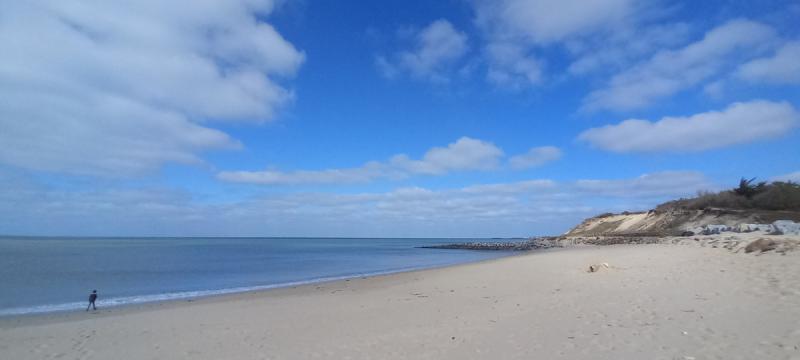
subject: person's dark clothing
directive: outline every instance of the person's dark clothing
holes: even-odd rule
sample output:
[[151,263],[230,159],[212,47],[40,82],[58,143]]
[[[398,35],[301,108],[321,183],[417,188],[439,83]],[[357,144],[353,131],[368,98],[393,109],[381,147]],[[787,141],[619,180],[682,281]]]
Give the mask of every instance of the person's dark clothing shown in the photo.
[[94,310],[96,310],[96,306],[95,303],[97,299],[98,296],[96,292],[94,292],[90,294],[89,299],[89,304],[87,307],[86,311],[88,311],[90,307]]

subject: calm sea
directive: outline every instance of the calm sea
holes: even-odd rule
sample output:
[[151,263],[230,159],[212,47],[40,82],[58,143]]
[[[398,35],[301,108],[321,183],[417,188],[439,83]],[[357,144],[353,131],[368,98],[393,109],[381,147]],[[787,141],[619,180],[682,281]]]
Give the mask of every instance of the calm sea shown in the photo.
[[[26,238],[6,237],[0,239],[0,315],[6,315],[84,309],[88,295],[95,288],[100,294],[98,306],[111,306],[213,295],[262,289],[449,265],[507,256],[508,252],[418,249],[417,246],[448,243],[456,241],[451,239],[283,238]],[[459,238],[458,242],[471,241]]]

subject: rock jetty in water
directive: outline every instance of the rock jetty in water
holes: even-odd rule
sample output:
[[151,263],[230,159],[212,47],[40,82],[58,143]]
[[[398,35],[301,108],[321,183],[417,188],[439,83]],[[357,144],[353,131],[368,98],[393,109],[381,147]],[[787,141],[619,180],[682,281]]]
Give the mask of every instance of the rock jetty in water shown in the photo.
[[446,244],[438,245],[422,246],[418,248],[435,249],[450,249],[469,250],[524,251],[554,247],[558,246],[557,238],[551,237],[540,237],[538,238],[533,238],[522,241],[498,242],[471,242]]

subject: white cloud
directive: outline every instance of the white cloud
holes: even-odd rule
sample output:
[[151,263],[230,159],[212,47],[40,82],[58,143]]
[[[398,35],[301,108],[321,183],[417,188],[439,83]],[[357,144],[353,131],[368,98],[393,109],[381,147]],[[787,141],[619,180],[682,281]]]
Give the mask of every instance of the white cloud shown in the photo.
[[740,66],[736,74],[738,77],[751,82],[762,82],[778,84],[800,84],[800,41],[795,41],[784,44],[772,57],[756,59]]
[[271,12],[274,5],[271,0],[211,1],[180,1],[166,2],[150,0],[124,4],[96,1],[72,2],[56,1],[6,2],[0,21],[0,93],[0,141],[5,148],[0,155],[0,162],[24,168],[94,175],[130,175],[150,171],[167,162],[199,162],[198,153],[204,150],[237,147],[237,143],[224,134],[203,124],[210,120],[262,121],[270,119],[278,108],[292,98],[292,93],[276,81],[293,75],[305,57],[262,19]]
[[445,147],[435,147],[427,151],[421,159],[415,160],[404,154],[399,154],[384,162],[371,161],[358,168],[315,170],[307,170],[284,172],[275,170],[257,171],[224,171],[218,174],[219,179],[228,181],[261,184],[353,183],[366,182],[381,178],[403,178],[413,174],[440,175],[454,171],[466,171],[473,170],[484,171],[496,168],[503,154],[502,150],[491,143],[467,137],[463,137]]
[[[465,171],[488,171],[501,168],[501,161],[505,153],[493,143],[467,137],[463,137],[445,147],[432,147],[419,159],[413,159],[405,154],[398,154],[385,161],[370,161],[359,167],[335,169],[284,171],[270,169],[262,171],[223,171],[217,174],[217,178],[225,181],[245,183],[277,185],[320,184],[364,183],[380,179],[402,179],[414,175],[443,175],[454,172]],[[509,165],[516,170],[538,166],[557,160],[561,157],[561,151],[554,146],[534,147],[526,153],[514,156],[509,159]]]
[[685,117],[665,117],[656,122],[634,119],[626,120],[618,124],[589,129],[580,134],[578,138],[600,149],[616,152],[685,152],[700,151],[783,136],[800,122],[800,115],[792,105],[786,102],[774,102],[757,100],[743,103],[734,103],[724,110],[707,112]]
[[544,179],[477,185],[460,188],[436,190],[417,187],[401,188],[386,192],[343,194],[317,193],[298,193],[249,196],[240,200],[220,202],[199,201],[186,192],[155,188],[132,189],[100,188],[92,191],[47,187],[25,179],[16,178],[0,173],[0,187],[9,190],[0,193],[0,227],[6,234],[82,235],[257,236],[412,236],[421,237],[480,236],[520,236],[561,233],[588,216],[612,210],[616,211],[646,209],[673,197],[693,195],[697,190],[712,188],[701,174],[686,172],[655,173],[632,179],[602,180],[585,180],[564,183]]
[[778,38],[773,29],[765,25],[748,20],[739,19],[730,21],[707,32],[703,39],[677,50],[666,50],[658,52],[649,60],[614,76],[606,87],[592,92],[584,101],[584,109],[589,110],[609,109],[614,110],[631,110],[645,107],[660,99],[696,85],[718,74],[734,61],[742,57],[753,56],[773,45]]
[[0,106],[0,123],[3,129],[0,133],[0,141],[3,147],[0,153],[0,162],[28,169],[106,176],[136,175],[155,170],[157,166],[165,162],[196,164],[203,162],[196,154],[202,150],[237,148],[239,144],[222,132],[192,123],[179,113],[159,110],[122,98],[107,96],[95,96],[75,104],[75,100],[25,92],[6,95],[7,106]]
[[226,181],[245,183],[264,184],[289,184],[293,185],[302,184],[354,183],[360,183],[369,182],[379,178],[404,177],[405,174],[399,173],[382,163],[376,162],[370,162],[360,167],[341,169],[309,170],[303,170],[286,172],[275,170],[253,171],[226,171],[220,172],[217,176],[218,179]]
[[684,43],[689,34],[690,26],[684,23],[647,24],[639,24],[634,22],[620,27],[612,32],[596,34],[571,41],[567,44],[567,48],[576,59],[567,67],[569,74],[578,76],[590,74],[596,72],[615,72],[630,66],[635,62],[641,61],[643,57],[652,55],[655,51],[676,46]]
[[496,85],[518,89],[524,86],[528,86],[538,84],[542,81],[543,63],[535,55],[531,53],[523,46],[510,42],[495,42],[487,45],[486,49],[486,53],[489,59],[489,66],[487,74],[487,79]]
[[659,48],[676,44],[685,37],[688,27],[682,23],[647,25],[664,14],[660,0],[603,0],[595,1],[567,0],[500,0],[496,1],[476,0],[473,4],[479,29],[483,31],[486,42],[483,52],[488,65],[487,79],[496,85],[507,88],[518,89],[541,84],[548,78],[559,78],[545,72],[559,71],[560,61],[547,63],[544,56],[557,47],[564,49],[573,60],[566,70],[573,75],[583,75],[600,70],[610,70],[622,68]]
[[457,30],[448,20],[438,19],[414,34],[414,44],[413,49],[399,52],[392,58],[378,56],[376,61],[379,68],[386,77],[393,77],[402,71],[409,72],[412,76],[433,81],[446,81],[453,65],[466,54],[469,49],[466,33]]
[[497,167],[499,158],[503,156],[503,151],[491,143],[467,137],[463,137],[445,147],[435,147],[426,152],[421,160],[413,160],[405,155],[396,155],[390,160],[391,166],[416,174],[443,174],[450,171],[475,170],[490,170]]
[[540,166],[559,159],[562,157],[562,152],[559,148],[551,146],[545,146],[543,147],[539,147],[531,148],[527,153],[514,156],[509,159],[509,164],[516,169],[525,169]]
[[607,29],[614,26],[635,12],[642,1],[630,0],[605,0],[593,1],[571,0],[501,0],[497,1],[476,1],[478,23],[491,28],[502,36],[509,36],[520,37],[527,41],[539,44],[544,44],[561,41],[577,36],[589,34],[595,31]]

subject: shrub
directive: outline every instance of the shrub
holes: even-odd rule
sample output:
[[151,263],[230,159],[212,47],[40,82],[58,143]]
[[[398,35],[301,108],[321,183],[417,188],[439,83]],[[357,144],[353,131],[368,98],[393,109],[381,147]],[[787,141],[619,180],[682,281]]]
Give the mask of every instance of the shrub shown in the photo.
[[701,190],[695,198],[671,201],[658,206],[657,210],[682,209],[699,210],[709,208],[748,209],[779,210],[789,210],[800,211],[800,184],[789,182],[760,182],[754,185],[755,178],[749,179],[742,178],[737,188],[716,193]]
[[800,210],[800,184],[789,182],[775,182],[767,186],[768,189],[756,195],[752,198],[753,206],[756,208],[772,210]]
[[756,195],[765,191],[767,186],[767,182],[761,182],[754,185],[755,177],[748,180],[742,177],[740,181],[738,187],[732,190],[732,191],[738,195],[743,196],[749,199]]

